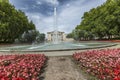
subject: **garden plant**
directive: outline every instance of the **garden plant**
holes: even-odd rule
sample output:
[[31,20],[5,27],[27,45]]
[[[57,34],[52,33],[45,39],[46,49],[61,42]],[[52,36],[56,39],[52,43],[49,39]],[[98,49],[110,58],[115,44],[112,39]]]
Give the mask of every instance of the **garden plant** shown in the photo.
[[41,54],[24,54],[26,55],[22,54],[24,55],[6,55],[0,56],[0,80],[40,80],[40,76],[41,70],[44,64],[46,59],[45,55]]
[[82,52],[78,53],[80,52],[74,54],[73,56],[75,60],[77,60],[80,65],[80,66],[83,70],[84,68],[85,70],[88,74],[91,74],[97,77],[98,79],[103,80],[120,80],[120,48],[116,49],[107,49],[97,50],[93,50]]

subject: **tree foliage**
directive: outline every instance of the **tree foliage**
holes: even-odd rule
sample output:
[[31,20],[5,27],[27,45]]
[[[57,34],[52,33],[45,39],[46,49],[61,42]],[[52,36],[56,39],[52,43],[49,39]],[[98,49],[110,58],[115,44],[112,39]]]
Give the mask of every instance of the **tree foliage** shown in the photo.
[[35,30],[35,26],[32,21],[30,22],[25,14],[25,13],[20,10],[16,10],[15,7],[10,4],[11,3],[6,2],[2,1],[4,2],[0,2],[0,42],[5,42],[3,43],[12,42],[10,43],[14,42],[14,40],[20,36],[25,32],[29,30]]
[[[81,24],[76,27],[75,30],[80,30],[81,32],[79,32],[80,34],[79,34],[78,34],[79,38],[83,36],[83,35],[82,36],[81,33],[82,33],[83,34],[83,31],[84,33],[84,39],[89,38],[89,40],[91,35],[87,35],[90,33],[95,37],[100,38],[98,39],[102,39],[106,38],[109,39],[119,37],[120,35],[120,0],[107,0],[103,5],[99,6],[96,8],[91,9],[89,12],[85,12],[82,18],[82,20]],[[86,34],[86,38],[85,36]]]
[[72,38],[73,36],[72,32],[71,34],[70,32],[69,35],[68,33],[66,37],[68,38]]
[[41,33],[37,35],[36,39],[36,43],[40,43],[45,41],[45,34],[43,33]]
[[18,42],[23,43],[40,43],[45,41],[45,34],[41,33],[39,33],[39,31],[34,30],[30,30],[28,31],[23,33],[21,37],[19,37]]

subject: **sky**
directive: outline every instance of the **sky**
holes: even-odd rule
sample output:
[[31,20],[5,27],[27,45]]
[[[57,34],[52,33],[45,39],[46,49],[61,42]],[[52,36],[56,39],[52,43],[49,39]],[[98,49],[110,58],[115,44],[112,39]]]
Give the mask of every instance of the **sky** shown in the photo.
[[[98,6],[99,6],[105,2],[107,1],[105,0],[58,0],[56,1],[57,11],[57,22],[58,30],[60,31],[64,31],[62,32],[68,33],[72,32],[72,31],[76,26],[80,24],[81,20],[82,15],[83,17],[84,12],[86,12],[93,8],[97,7]],[[53,0],[10,0],[10,3],[14,5],[17,8],[15,9],[19,9],[23,11],[27,15],[29,20],[32,20],[35,25],[36,25],[36,29],[40,31],[42,33],[46,33],[54,30],[54,4]]]

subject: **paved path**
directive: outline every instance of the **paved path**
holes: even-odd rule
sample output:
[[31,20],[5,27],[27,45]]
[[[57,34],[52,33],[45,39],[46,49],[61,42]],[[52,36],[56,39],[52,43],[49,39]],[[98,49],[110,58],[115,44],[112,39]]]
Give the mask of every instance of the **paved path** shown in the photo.
[[81,75],[83,74],[79,72],[81,71],[77,70],[79,69],[75,67],[77,67],[71,59],[71,57],[49,57],[48,64],[47,62],[48,65],[46,69],[45,68],[45,73],[43,75],[45,78],[42,80],[87,80],[85,76]]

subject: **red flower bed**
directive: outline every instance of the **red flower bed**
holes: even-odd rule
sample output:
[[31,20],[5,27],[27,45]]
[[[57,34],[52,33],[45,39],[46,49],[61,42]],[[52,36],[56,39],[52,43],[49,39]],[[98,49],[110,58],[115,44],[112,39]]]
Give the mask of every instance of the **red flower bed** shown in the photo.
[[81,68],[87,69],[86,70],[86,72],[91,74],[97,77],[101,80],[120,80],[120,49],[105,49],[101,50],[94,50],[88,51],[77,53],[76,52],[73,56],[79,63]]
[[44,55],[42,54],[28,54],[24,55],[8,55],[0,56],[0,80],[40,80],[39,78],[41,69],[44,64],[44,63],[46,59]]

